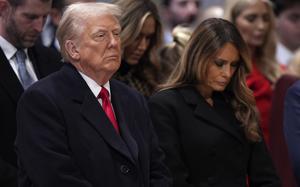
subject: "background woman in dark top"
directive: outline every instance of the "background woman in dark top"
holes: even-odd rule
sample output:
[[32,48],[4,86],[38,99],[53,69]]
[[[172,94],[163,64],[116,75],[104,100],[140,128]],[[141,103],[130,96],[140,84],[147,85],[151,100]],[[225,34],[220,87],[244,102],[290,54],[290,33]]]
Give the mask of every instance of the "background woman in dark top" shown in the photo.
[[120,68],[115,77],[119,80],[136,89],[146,96],[150,96],[153,92],[158,83],[159,79],[160,65],[158,59],[158,53],[157,51],[161,45],[162,41],[162,27],[158,11],[156,5],[150,0],[118,0],[114,2],[124,10],[120,20],[122,30],[121,35],[121,39],[123,51],[122,63]]
[[221,19],[213,18],[201,23],[193,33],[183,53],[183,57],[172,73],[167,82],[162,86],[162,90],[149,99],[151,116],[162,146],[166,154],[166,161],[173,175],[175,187],[190,187],[194,186],[203,187],[213,186],[218,187],[246,187],[248,182],[250,187],[278,187],[280,184],[260,133],[258,125],[258,117],[253,96],[245,81],[245,74],[250,71],[251,60],[245,43],[232,23]]

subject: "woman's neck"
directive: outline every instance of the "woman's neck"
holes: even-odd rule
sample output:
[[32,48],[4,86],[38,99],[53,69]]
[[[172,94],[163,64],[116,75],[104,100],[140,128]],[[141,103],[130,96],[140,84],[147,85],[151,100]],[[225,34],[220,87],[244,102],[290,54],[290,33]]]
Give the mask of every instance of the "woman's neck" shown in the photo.
[[213,106],[212,91],[211,89],[205,86],[201,85],[197,86],[197,89],[198,91],[201,95],[206,101],[209,105]]

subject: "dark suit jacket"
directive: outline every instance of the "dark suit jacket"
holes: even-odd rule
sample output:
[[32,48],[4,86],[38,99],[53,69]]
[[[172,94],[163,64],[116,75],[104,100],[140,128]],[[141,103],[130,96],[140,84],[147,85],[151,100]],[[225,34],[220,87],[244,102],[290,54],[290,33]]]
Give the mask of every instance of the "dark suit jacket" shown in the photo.
[[[0,123],[0,186],[16,186],[16,169],[17,163],[16,154],[14,148],[14,144],[16,133],[16,111],[17,103],[20,97],[23,92],[23,88],[16,75],[10,65],[3,52],[0,47],[0,116],[1,114]],[[32,61],[35,72],[38,78],[39,79],[46,76],[60,68],[61,64],[59,56],[55,55],[51,50],[42,46],[36,46],[28,49],[28,54],[31,61]]]
[[300,81],[298,81],[292,85],[288,90],[285,98],[284,109],[284,128],[285,138],[288,148],[289,156],[291,159],[291,161],[295,177],[296,182],[300,187]]
[[163,158],[162,152],[158,147],[158,142],[154,133],[144,98],[139,94],[123,84],[115,80],[110,81],[112,102],[120,129],[121,136],[116,133],[114,128],[97,100],[84,80],[72,65],[66,64],[60,71],[40,81],[27,90],[20,100],[17,111],[18,131],[16,141],[21,171],[20,187],[34,186],[49,187],[116,187],[120,186],[125,187],[169,187],[168,171],[162,162]]
[[269,144],[270,148],[270,153],[274,163],[274,165],[280,178],[282,183],[282,187],[297,187],[295,180],[294,174],[292,170],[292,165],[289,158],[288,153],[286,142],[284,138],[283,125],[284,98],[286,94],[288,88],[295,82],[300,78],[289,75],[283,75],[276,83],[275,88],[273,92],[272,103],[269,127],[270,135],[270,140]]
[[263,142],[255,143],[250,143],[246,138],[240,124],[233,115],[233,111],[221,92],[213,95],[214,107],[211,107],[195,89],[190,87],[183,88],[171,89],[159,92],[150,98],[149,104],[151,117],[162,147],[166,154],[166,161],[173,175],[175,187],[206,187],[210,186],[219,187],[246,187],[247,177],[248,176],[250,187],[278,187],[280,184],[273,167],[265,146]]

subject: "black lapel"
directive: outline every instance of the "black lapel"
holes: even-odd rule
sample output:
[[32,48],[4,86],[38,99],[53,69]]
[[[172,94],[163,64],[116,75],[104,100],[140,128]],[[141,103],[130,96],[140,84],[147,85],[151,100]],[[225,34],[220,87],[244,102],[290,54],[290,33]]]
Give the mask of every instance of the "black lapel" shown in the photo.
[[112,101],[115,113],[117,117],[119,126],[121,131],[121,134],[123,138],[131,152],[133,156],[136,161],[138,160],[138,147],[137,143],[133,137],[128,127],[130,123],[134,123],[134,119],[131,119],[132,115],[127,111],[128,107],[127,108],[126,104],[128,105],[130,102],[125,93],[118,89],[118,88],[114,79],[110,81],[112,96]]
[[17,76],[12,68],[9,63],[9,62],[1,48],[0,49],[0,84],[2,84],[4,89],[7,90],[7,91],[13,100],[17,103],[21,95],[24,91],[24,90]]
[[80,113],[82,114],[83,118],[87,120],[88,122],[110,146],[114,148],[114,149],[130,159],[134,163],[135,163],[125,143],[122,139],[120,135],[117,134],[113,126],[103,110],[100,104],[89,88],[88,86],[81,76],[73,66],[69,64],[65,64],[61,70],[67,77],[67,85],[70,85],[70,95],[73,101],[77,103],[81,103],[81,109]]
[[226,120],[225,120],[211,107],[209,105],[201,95],[194,88],[190,87],[188,88],[183,88],[179,89],[179,91],[184,98],[187,103],[194,106],[195,107],[194,111],[194,115],[195,115],[203,119],[208,122],[208,124],[214,125],[216,127],[226,132],[234,137],[242,143],[244,142],[237,127],[233,126],[237,124],[228,124]]

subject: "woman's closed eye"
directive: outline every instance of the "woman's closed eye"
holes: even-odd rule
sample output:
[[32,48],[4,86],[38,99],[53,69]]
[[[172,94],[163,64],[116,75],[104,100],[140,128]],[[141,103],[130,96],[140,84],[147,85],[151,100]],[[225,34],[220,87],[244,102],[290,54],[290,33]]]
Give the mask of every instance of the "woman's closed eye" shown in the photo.
[[[214,61],[214,63],[216,66],[221,68],[228,63],[229,62],[227,62],[223,60],[218,59]],[[231,62],[230,65],[231,67],[236,68],[239,66],[239,62]]]
[[217,67],[221,67],[226,63],[222,60],[214,60],[215,65],[219,66]]

